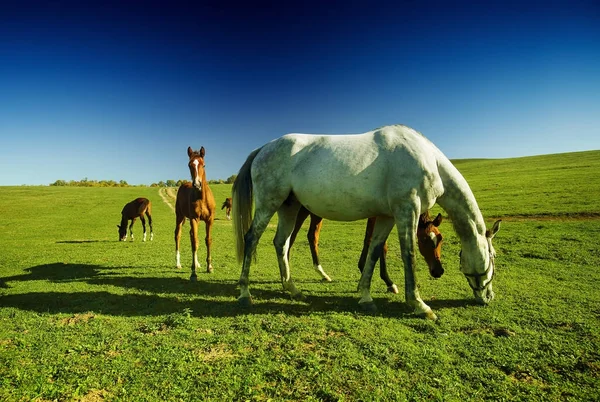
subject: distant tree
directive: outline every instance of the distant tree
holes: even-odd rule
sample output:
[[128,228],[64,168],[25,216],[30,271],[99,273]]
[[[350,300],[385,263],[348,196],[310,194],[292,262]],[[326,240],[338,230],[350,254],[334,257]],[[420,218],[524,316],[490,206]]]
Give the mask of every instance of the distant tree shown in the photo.
[[176,183],[176,187],[180,187],[184,182],[184,180],[179,179]]
[[235,174],[233,175],[231,175],[228,179],[227,177],[226,183],[228,184],[232,184],[235,180],[237,177],[237,175]]
[[57,180],[53,183],[49,185],[52,186],[66,186],[67,184],[67,182],[63,180]]
[[175,187],[176,185],[176,181],[171,179],[169,179],[168,181],[167,179],[166,186],[169,187]]
[[159,187],[165,187],[166,185],[167,184],[163,181],[159,181],[158,184]]

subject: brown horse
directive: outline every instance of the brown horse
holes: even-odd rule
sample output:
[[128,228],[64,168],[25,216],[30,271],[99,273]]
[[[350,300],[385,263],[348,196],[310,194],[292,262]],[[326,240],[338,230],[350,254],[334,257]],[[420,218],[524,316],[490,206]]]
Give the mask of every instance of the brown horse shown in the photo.
[[197,281],[196,269],[200,267],[197,254],[198,244],[198,228],[200,219],[206,223],[206,233],[205,242],[207,250],[207,256],[206,260],[207,268],[207,272],[210,273],[214,270],[211,263],[211,230],[215,214],[216,204],[211,190],[206,179],[204,158],[205,154],[205,150],[203,146],[199,151],[194,151],[189,146],[187,151],[189,159],[188,166],[190,171],[192,182],[187,182],[181,185],[177,194],[175,210],[176,214],[175,242],[176,246],[176,264],[177,268],[181,268],[179,247],[181,234],[181,228],[187,217],[190,221],[191,228],[190,233],[192,252],[191,281]]
[[151,211],[151,202],[145,198],[137,198],[124,206],[121,212],[122,217],[121,224],[117,226],[119,230],[119,241],[126,241],[127,237],[127,221],[131,219],[131,223],[129,226],[129,230],[132,242],[134,240],[134,236],[132,230],[133,225],[137,217],[139,217],[142,223],[143,229],[143,241],[146,241],[146,227],[144,214],[147,216],[150,228],[150,240],[153,240],[153,233]]
[[[428,212],[420,215],[417,232],[417,239],[419,250],[428,265],[431,276],[435,278],[441,277],[444,272],[441,262],[441,246],[443,241],[443,237],[438,228],[442,221],[442,215],[438,214],[434,220],[431,220]],[[301,206],[296,219],[296,223],[290,239],[290,245],[288,251],[288,261],[290,251],[296,237],[302,225],[309,215],[311,219],[307,236],[315,270],[320,273],[324,281],[331,281],[330,277],[324,271],[319,261],[318,252],[318,244],[320,231],[322,227],[322,218],[308,211],[305,207]],[[373,234],[376,218],[368,218],[364,239],[363,247],[358,264],[361,273],[365,265],[368,250]],[[386,283],[388,291],[394,293],[399,293],[398,288],[389,277],[387,270],[386,258],[387,252],[387,242],[385,242],[382,253],[380,257],[380,277]]]
[[222,211],[225,207],[226,209],[226,214],[227,220],[230,220],[231,218],[232,200],[233,199],[229,197],[227,198],[226,198],[222,205],[221,209]]

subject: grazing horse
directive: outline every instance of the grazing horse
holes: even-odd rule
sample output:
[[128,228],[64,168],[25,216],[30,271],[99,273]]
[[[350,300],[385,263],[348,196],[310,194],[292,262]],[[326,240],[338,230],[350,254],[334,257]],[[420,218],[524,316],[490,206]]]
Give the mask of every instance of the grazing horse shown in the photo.
[[[431,276],[435,278],[441,277],[444,272],[441,262],[441,247],[443,238],[437,227],[442,223],[442,215],[440,214],[433,220],[430,219],[428,212],[420,215],[417,233],[417,239],[419,250],[424,258],[428,265]],[[288,260],[289,262],[291,248],[302,225],[308,216],[310,216],[310,223],[307,235],[312,257],[314,269],[321,275],[323,280],[327,282],[332,280],[324,270],[320,263],[318,253],[318,244],[320,231],[322,227],[322,218],[312,213],[302,206],[298,213],[295,226],[290,238],[290,242],[288,250]],[[364,269],[369,245],[371,241],[376,220],[376,218],[368,218],[361,255],[358,264],[361,273]],[[384,246],[380,260],[380,277],[386,284],[388,291],[395,294],[399,293],[398,288],[389,277],[386,264],[387,246],[387,241]]]
[[187,217],[190,221],[190,235],[192,251],[192,260],[190,281],[197,281],[197,276],[196,271],[200,266],[197,253],[198,245],[198,228],[200,220],[204,221],[206,226],[206,233],[205,242],[207,250],[206,264],[208,273],[213,273],[213,268],[211,261],[211,230],[215,214],[216,204],[211,190],[206,179],[204,158],[205,154],[205,150],[203,146],[199,151],[194,151],[189,146],[187,151],[189,159],[188,166],[190,171],[192,182],[186,182],[180,186],[177,194],[175,207],[176,217],[175,239],[176,249],[176,267],[181,268],[179,247],[181,234],[181,228]]
[[222,205],[221,209],[222,211],[225,207],[226,209],[226,214],[227,220],[230,220],[231,218],[232,200],[233,199],[229,197],[227,198],[226,198]]
[[465,276],[477,302],[486,305],[493,299],[492,283],[495,267],[492,240],[499,229],[500,221],[496,221],[491,230],[486,230],[485,222],[473,194],[464,178],[440,150],[420,133],[406,126],[397,125],[383,127],[363,134],[347,135],[323,135],[289,134],[274,140],[253,151],[240,169],[232,189],[234,229],[238,259],[242,262],[239,303],[243,306],[252,304],[248,278],[251,263],[259,240],[274,214],[278,213],[278,224],[274,242],[283,287],[296,299],[305,298],[292,281],[287,254],[289,242],[301,204],[316,215],[330,220],[349,221],[376,217],[365,266],[358,287],[360,294],[359,305],[370,312],[376,309],[370,294],[370,286],[375,263],[381,256],[385,242],[394,225],[397,229],[404,269],[406,301],[416,314],[434,320],[438,317],[421,299],[415,277],[415,259],[416,237],[419,216],[437,202],[447,213],[461,242],[460,269]]
[[121,212],[122,217],[121,224],[117,226],[119,230],[119,241],[127,241],[127,221],[131,220],[129,227],[130,236],[132,241],[134,240],[134,236],[132,230],[133,225],[137,217],[139,217],[142,223],[143,229],[143,241],[146,241],[146,226],[144,214],[147,216],[150,228],[150,240],[153,240],[153,233],[151,211],[151,202],[145,198],[137,198],[124,206]]

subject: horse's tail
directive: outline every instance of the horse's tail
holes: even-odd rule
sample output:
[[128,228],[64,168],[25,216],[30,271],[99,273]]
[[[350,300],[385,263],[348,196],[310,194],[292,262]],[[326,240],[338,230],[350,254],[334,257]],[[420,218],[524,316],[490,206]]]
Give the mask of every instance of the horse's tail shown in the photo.
[[243,262],[245,244],[244,237],[251,225],[252,221],[253,197],[253,188],[251,174],[251,167],[254,160],[261,148],[253,151],[240,169],[232,187],[232,203],[233,227],[236,246],[237,257],[239,262]]

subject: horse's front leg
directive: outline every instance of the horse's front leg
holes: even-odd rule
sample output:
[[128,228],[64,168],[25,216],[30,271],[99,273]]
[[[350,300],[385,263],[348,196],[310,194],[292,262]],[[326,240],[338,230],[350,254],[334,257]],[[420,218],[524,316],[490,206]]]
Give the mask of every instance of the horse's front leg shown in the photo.
[[420,296],[417,285],[415,271],[416,264],[415,257],[416,241],[415,236],[417,228],[417,219],[418,215],[411,210],[406,212],[400,218],[396,217],[396,225],[397,227],[405,276],[405,296],[407,304],[413,308],[415,314],[435,321],[437,317],[430,307],[424,303]]
[[129,225],[129,229],[131,240],[132,241],[134,241],[134,235],[132,229],[134,223],[136,219],[135,217],[131,220],[131,224]]
[[212,261],[211,256],[211,247],[212,243],[211,232],[213,221],[214,220],[210,219],[205,222],[206,235],[205,239],[205,243],[207,251],[207,256],[206,260],[207,268],[207,273],[212,273],[213,271],[213,267],[211,261]]
[[385,242],[394,224],[394,219],[389,217],[378,217],[374,225],[372,238],[369,246],[364,268],[363,268],[358,288],[361,297],[359,301],[359,304],[363,310],[370,312],[376,311],[376,307],[370,294],[370,289],[373,272],[375,264],[380,258],[383,252]]
[[190,236],[192,252],[192,261],[190,281],[195,282],[197,281],[197,270],[200,266],[198,259],[198,231],[199,219],[190,219],[190,225],[191,227],[190,232]]
[[284,290],[289,291],[293,299],[304,300],[305,296],[295,286],[291,276],[289,265],[288,254],[290,242],[290,238],[294,228],[300,204],[298,202],[294,202],[289,205],[283,204],[277,212],[278,216],[278,225],[276,234],[273,240],[280,270],[281,279]]
[[176,225],[174,235],[175,242],[176,260],[176,266],[177,270],[182,268],[180,258],[180,253],[179,248],[180,244],[181,232],[182,226],[185,220],[185,217],[177,215],[176,220]]

